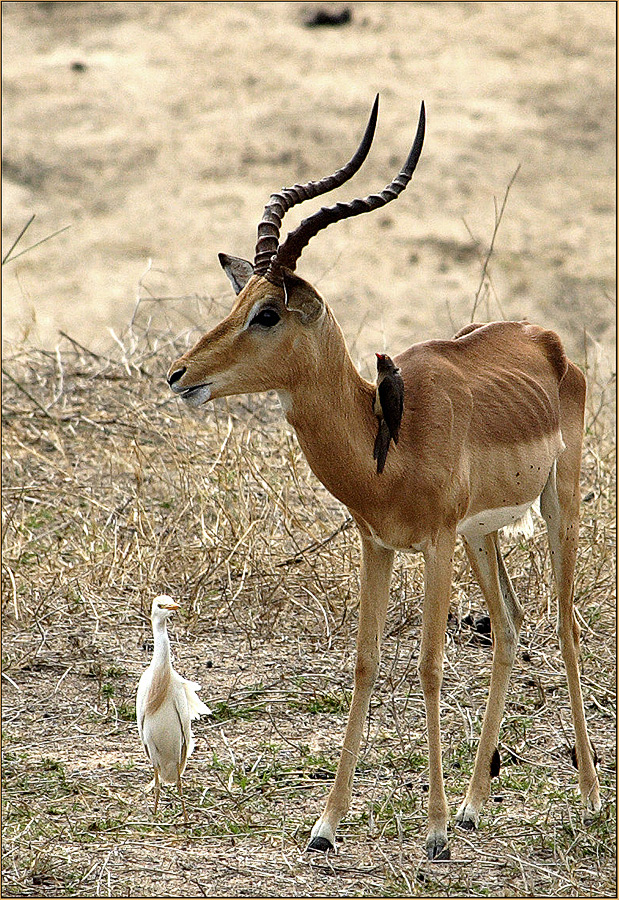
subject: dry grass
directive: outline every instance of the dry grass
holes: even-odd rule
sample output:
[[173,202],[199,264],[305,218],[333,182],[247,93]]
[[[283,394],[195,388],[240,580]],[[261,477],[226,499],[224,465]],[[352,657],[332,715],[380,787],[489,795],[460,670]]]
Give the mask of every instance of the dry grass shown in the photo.
[[[528,610],[501,739],[502,770],[478,834],[454,833],[452,862],[432,865],[423,859],[426,766],[423,706],[416,672],[422,581],[418,557],[398,557],[382,667],[339,857],[305,857],[303,849],[336,767],[352,680],[358,557],[357,538],[344,509],[314,480],[272,396],[233,399],[192,415],[169,395],[162,378],[168,363],[188,340],[194,323],[214,320],[221,312],[213,301],[188,298],[140,304],[131,327],[102,355],[95,355],[66,336],[56,352],[19,348],[5,356],[3,478],[3,895],[437,896],[615,896],[615,549],[614,419],[611,387],[601,382],[590,359],[588,426],[582,478],[582,548],[576,588],[583,647],[583,678],[591,732],[599,757],[605,810],[593,823],[583,824],[569,752],[572,741],[567,691],[555,634],[548,559],[542,526],[532,543],[510,549],[508,564]],[[169,592],[184,605],[172,628],[179,671],[198,680],[216,715],[197,724],[197,748],[187,770],[186,789],[191,826],[183,829],[174,790],[165,793],[159,822],[150,817],[152,798],[142,793],[150,775],[138,743],[133,704],[137,681],[149,657],[147,609],[155,592]],[[447,646],[443,702],[444,756],[449,803],[455,809],[469,775],[489,677],[490,647],[462,619],[482,615],[480,596],[463,556],[459,554]]]

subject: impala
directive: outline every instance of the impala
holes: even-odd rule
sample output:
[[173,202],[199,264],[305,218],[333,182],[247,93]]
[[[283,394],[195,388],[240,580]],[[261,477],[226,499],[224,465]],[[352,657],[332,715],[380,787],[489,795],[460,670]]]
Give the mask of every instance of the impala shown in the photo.
[[459,535],[488,606],[494,640],[488,701],[470,784],[455,821],[466,830],[476,828],[498,761],[498,734],[523,615],[499,549],[498,530],[522,520],[538,497],[546,525],[558,597],[558,636],[567,674],[581,798],[590,811],[600,810],[599,785],[585,719],[578,664],[579,630],[573,607],[573,581],[579,529],[579,479],[585,400],[585,377],[567,357],[557,334],[533,324],[509,321],[467,325],[453,339],[419,342],[394,358],[404,382],[404,406],[398,445],[392,447],[383,472],[377,474],[373,449],[379,423],[374,412],[375,385],[362,378],[353,363],[332,310],[311,284],[295,274],[296,263],[308,241],[323,228],[342,219],[376,209],[396,198],[409,182],[421,153],[425,128],[423,103],[413,147],[399,175],[379,194],[319,209],[279,243],[282,218],[293,205],[341,186],[358,170],[368,153],[376,125],[378,96],[360,145],[345,167],[317,182],[294,186],[271,195],[259,226],[254,262],[219,254],[220,261],[238,296],[231,313],[169,368],[169,387],[192,407],[218,397],[275,389],[314,474],[349,510],[359,529],[362,550],[358,633],[353,695],[337,774],[323,812],[312,829],[309,849],[334,850],[337,826],[349,807],[354,770],[378,668],[395,550],[422,552],[425,564],[422,634],[418,666],[426,710],[429,774],[427,852],[429,859],[448,858],[448,808],[443,784],[440,729],[440,698],[445,634],[450,601],[454,548]]

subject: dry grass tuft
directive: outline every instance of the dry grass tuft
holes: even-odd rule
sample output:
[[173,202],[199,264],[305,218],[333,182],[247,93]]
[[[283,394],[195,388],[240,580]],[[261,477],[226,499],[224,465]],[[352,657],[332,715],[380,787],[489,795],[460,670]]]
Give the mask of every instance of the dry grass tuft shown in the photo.
[[[5,355],[3,477],[3,895],[318,895],[615,896],[615,556],[614,415],[611,390],[590,364],[589,415],[582,478],[582,547],[576,588],[583,647],[583,676],[590,727],[599,757],[605,807],[601,817],[583,826],[569,754],[572,738],[566,686],[555,634],[548,555],[541,525],[533,542],[509,550],[508,565],[528,611],[501,739],[502,770],[478,834],[455,834],[451,863],[429,865],[423,858],[426,765],[423,708],[416,672],[422,579],[417,557],[398,557],[382,665],[350,812],[342,826],[343,848],[336,859],[306,858],[302,849],[334,775],[352,681],[358,554],[356,534],[345,511],[314,479],[272,396],[233,399],[191,416],[167,391],[163,376],[168,363],[190,339],[195,325],[218,317],[217,303],[196,298],[141,301],[130,328],[103,354],[95,354],[65,335],[55,353],[23,347]],[[133,703],[138,679],[149,658],[147,613],[154,593],[171,593],[184,607],[172,627],[179,671],[198,680],[216,715],[197,724],[197,749],[188,766],[186,790],[191,826],[183,830],[174,791],[165,794],[159,822],[150,817],[152,798],[141,793],[151,775],[138,743]],[[443,706],[446,782],[454,810],[470,772],[489,677],[490,647],[466,622],[482,614],[480,595],[460,554],[448,635]]]

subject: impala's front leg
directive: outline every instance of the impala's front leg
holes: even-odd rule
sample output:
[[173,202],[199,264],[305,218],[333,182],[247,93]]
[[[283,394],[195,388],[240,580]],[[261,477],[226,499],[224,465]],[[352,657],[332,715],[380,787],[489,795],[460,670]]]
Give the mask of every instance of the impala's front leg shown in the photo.
[[362,536],[362,559],[360,589],[359,619],[354,688],[343,747],[334,784],[329,794],[325,808],[312,830],[308,849],[325,851],[335,849],[335,833],[340,821],[349,808],[351,798],[353,778],[362,735],[368,712],[371,693],[377,676],[380,659],[380,648],[387,608],[394,555],[393,551],[380,547],[368,538]]
[[443,783],[440,728],[440,695],[443,667],[444,641],[449,608],[455,539],[455,532],[446,531],[439,534],[435,542],[428,546],[424,552],[425,562],[425,592],[422,622],[422,637],[418,667],[425,701],[429,758],[428,832],[426,842],[428,859],[449,858],[447,831],[448,808]]

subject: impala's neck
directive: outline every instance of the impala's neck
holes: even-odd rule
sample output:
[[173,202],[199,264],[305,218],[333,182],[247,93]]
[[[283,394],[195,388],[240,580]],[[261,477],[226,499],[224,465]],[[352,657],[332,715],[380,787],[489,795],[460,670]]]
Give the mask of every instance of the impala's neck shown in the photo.
[[303,354],[304,368],[294,379],[291,388],[281,397],[287,419],[294,428],[301,447],[313,472],[331,493],[349,507],[354,507],[359,480],[365,482],[365,489],[374,472],[373,449],[377,425],[373,410],[375,387],[361,376],[352,362],[341,329],[327,306],[313,353]]

